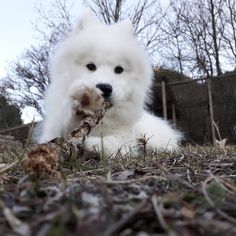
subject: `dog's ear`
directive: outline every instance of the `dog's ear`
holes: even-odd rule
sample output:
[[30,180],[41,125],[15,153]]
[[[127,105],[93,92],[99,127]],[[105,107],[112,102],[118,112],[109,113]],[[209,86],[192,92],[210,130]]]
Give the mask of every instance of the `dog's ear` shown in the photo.
[[80,18],[79,18],[77,23],[76,24],[74,31],[77,32],[79,32],[87,27],[91,26],[92,25],[98,24],[99,22],[97,18],[95,16],[91,10],[87,10],[85,11],[84,11]]
[[118,24],[120,28],[122,31],[127,33],[128,34],[129,34],[133,36],[134,35],[133,26],[131,21],[127,19],[127,20],[122,21]]

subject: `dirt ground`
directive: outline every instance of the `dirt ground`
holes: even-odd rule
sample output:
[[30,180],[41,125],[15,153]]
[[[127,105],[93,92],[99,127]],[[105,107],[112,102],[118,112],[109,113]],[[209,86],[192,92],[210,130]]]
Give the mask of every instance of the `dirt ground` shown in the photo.
[[187,146],[174,153],[151,153],[145,152],[137,156],[118,156],[114,158],[109,158],[86,155],[78,158],[73,156],[65,160],[58,160],[45,167],[44,160],[38,160],[37,167],[32,174],[32,163],[24,161],[27,149],[14,150],[2,145],[0,149],[0,235],[31,235],[42,236],[47,235],[58,236],[62,235],[101,236],[117,235],[122,236],[135,235],[139,236],[158,235],[183,236],[214,236],[219,235],[230,236],[236,235],[236,146],[229,146],[218,148],[203,146]]

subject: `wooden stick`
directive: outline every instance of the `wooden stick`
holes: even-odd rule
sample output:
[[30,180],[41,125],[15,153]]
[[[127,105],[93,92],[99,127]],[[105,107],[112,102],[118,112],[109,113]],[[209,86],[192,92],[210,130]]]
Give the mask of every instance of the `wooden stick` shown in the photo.
[[72,131],[67,141],[64,142],[64,140],[60,138],[57,138],[50,141],[50,143],[55,144],[61,148],[65,156],[69,156],[73,153],[80,154],[83,152],[84,140],[85,142],[86,137],[97,124],[98,124],[105,114],[106,111],[111,107],[111,103],[108,101],[104,101],[100,108],[95,111],[93,115],[89,115],[84,119],[79,122],[78,127]]
[[62,158],[70,158],[72,154],[79,156],[83,154],[83,148],[86,137],[97,124],[98,124],[105,114],[106,111],[111,107],[111,103],[109,101],[105,100],[99,109],[96,110],[93,115],[89,115],[84,119],[79,122],[78,126],[79,127],[72,131],[69,137],[66,141],[62,138],[56,138],[52,140],[47,143],[37,145],[29,149],[26,153],[23,164],[24,169],[28,172],[32,172],[39,176],[46,176],[61,177],[58,171],[59,167],[59,160]]
[[175,103],[172,103],[172,122],[174,127],[178,126],[177,125],[176,118],[176,112]]
[[162,100],[163,112],[163,116],[164,120],[167,120],[167,107],[166,92],[166,84],[164,80],[162,82],[161,80],[162,92]]
[[214,123],[214,111],[213,107],[212,90],[212,82],[209,78],[209,80],[207,80],[207,85],[208,97],[209,109],[210,123],[211,129],[211,133],[212,143],[214,147],[216,142],[216,137]]

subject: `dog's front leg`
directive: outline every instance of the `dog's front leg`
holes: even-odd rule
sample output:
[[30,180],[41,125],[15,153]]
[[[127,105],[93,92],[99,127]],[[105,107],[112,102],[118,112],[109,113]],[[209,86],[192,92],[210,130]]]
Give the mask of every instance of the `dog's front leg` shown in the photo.
[[136,147],[135,142],[126,142],[125,144],[125,140],[121,137],[123,136],[107,135],[109,136],[100,137],[96,137],[92,136],[87,138],[85,142],[85,148],[86,150],[95,151],[100,153],[104,153],[107,157],[112,156],[114,157],[115,156],[119,153],[123,155],[133,152],[134,153],[136,153]]

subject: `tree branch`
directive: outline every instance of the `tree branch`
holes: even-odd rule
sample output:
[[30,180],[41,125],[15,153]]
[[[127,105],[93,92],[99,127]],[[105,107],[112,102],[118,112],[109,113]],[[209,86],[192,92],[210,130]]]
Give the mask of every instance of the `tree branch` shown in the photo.
[[93,115],[90,115],[78,123],[78,128],[72,131],[67,141],[62,138],[56,138],[52,140],[47,143],[37,145],[29,149],[26,154],[24,158],[24,168],[26,172],[33,172],[36,176],[41,177],[48,176],[59,177],[58,164],[59,160],[66,158],[70,159],[72,155],[76,155],[78,157],[82,155],[84,150],[84,142],[86,138],[94,127],[98,124],[105,114],[106,111],[111,107],[111,103],[109,101],[105,100],[99,109],[96,110]]

